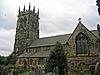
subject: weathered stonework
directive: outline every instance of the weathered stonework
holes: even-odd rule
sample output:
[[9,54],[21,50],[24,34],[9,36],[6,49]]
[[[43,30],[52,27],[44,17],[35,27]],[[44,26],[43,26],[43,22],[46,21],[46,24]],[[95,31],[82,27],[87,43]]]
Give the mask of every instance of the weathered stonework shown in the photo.
[[[57,41],[61,42],[61,44],[63,44],[65,50],[67,61],[68,59],[68,69],[75,72],[76,70],[85,69],[89,69],[89,65],[94,64],[95,64],[97,60],[96,60],[100,54],[97,50],[100,47],[98,46],[97,48],[97,42],[98,38],[97,31],[95,31],[95,34],[93,31],[89,31],[81,22],[80,19],[76,29],[72,32],[74,33],[70,34],[56,36],[44,38],[39,38],[39,12],[35,13],[35,8],[32,12],[30,9],[30,5],[29,8],[29,10],[20,11],[20,8],[19,11],[17,24],[16,31],[15,42],[14,49],[14,53],[12,54],[16,54],[18,56],[17,65],[20,67],[25,67],[25,65],[28,69],[30,67],[32,70],[32,67],[37,68],[45,68],[49,55],[51,50],[53,50],[54,46]],[[88,43],[87,43],[89,47],[87,53],[77,54],[76,42],[76,38],[80,33],[84,34],[87,38],[88,36]],[[81,52],[81,49],[80,50]],[[41,54],[42,53],[44,54]]]
[[[97,37],[90,31],[80,22],[76,28],[73,32],[71,36],[68,41],[69,46],[68,51],[68,64],[70,69],[73,69],[73,71],[76,70],[80,69],[82,63],[82,68],[83,68],[87,69],[85,68],[89,69],[89,65],[94,64],[96,63],[96,59],[98,56],[99,55],[97,50],[96,49],[96,45]],[[76,37],[79,33],[83,33],[87,35],[89,38],[89,44],[88,42],[89,46],[89,53],[87,54],[80,54],[76,55],[76,42],[75,44]]]
[[34,10],[36,9],[34,8],[33,12],[31,9],[30,11],[30,7],[29,5],[29,10],[25,10],[24,8],[24,11],[20,11],[20,7],[19,10],[19,12],[18,17],[16,31],[15,43],[14,48],[14,54],[17,54],[17,56],[21,54],[25,51],[27,51],[27,49],[30,45],[32,42],[33,41],[39,38],[39,10],[36,14]]

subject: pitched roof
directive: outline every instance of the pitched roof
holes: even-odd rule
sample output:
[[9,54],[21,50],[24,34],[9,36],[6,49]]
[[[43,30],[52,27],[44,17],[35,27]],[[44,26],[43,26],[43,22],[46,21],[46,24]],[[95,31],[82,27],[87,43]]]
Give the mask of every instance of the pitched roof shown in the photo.
[[[40,38],[32,42],[32,45],[31,43],[30,48],[33,47],[38,47],[45,46],[49,46],[56,45],[54,44],[58,41],[62,43],[60,44],[66,44],[66,43],[71,35],[72,34],[65,34],[63,35],[59,35],[50,37]],[[98,32],[99,31],[95,30],[90,31],[98,38],[99,36],[98,37]]]
[[62,35],[54,36],[50,37],[40,38],[34,41],[33,42],[30,46],[31,47],[35,47],[46,46],[50,46],[56,44],[57,41],[61,42],[61,44],[65,44],[70,36],[70,34],[64,34],[66,35]]
[[98,38],[99,38],[98,32],[99,31],[95,30],[90,31]]
[[35,58],[42,57],[49,57],[50,53],[50,51],[40,51],[38,52],[37,52],[31,56],[29,56]]
[[39,51],[35,53],[27,52],[24,53],[17,57],[20,58],[26,58],[31,57],[35,58],[44,57],[49,57],[50,51]]
[[34,55],[30,52],[26,52],[17,57],[27,57],[25,58],[32,56],[30,55]]

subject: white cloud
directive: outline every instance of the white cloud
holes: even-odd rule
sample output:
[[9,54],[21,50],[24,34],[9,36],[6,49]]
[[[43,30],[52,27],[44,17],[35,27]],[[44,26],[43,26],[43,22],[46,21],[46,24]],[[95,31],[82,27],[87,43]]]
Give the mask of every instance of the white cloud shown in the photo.
[[10,30],[1,29],[0,32],[0,55],[6,55],[6,56],[10,54],[13,50],[14,42],[15,30],[12,29]]

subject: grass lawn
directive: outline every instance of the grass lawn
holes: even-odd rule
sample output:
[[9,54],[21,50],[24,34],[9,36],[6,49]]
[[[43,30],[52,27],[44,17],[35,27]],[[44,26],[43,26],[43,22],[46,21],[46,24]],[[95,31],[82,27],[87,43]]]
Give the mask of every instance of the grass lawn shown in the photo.
[[[20,74],[18,75],[29,75],[29,72],[24,72]],[[90,72],[86,71],[84,75],[91,75]],[[81,75],[78,73],[80,72],[76,73],[76,75]]]
[[[29,72],[27,71],[25,71],[19,74],[17,75],[29,75]],[[12,71],[7,75],[13,75],[13,71]]]
[[[29,72],[27,71],[25,71],[19,74],[17,75],[29,75]],[[85,71],[84,73],[86,73],[83,75],[91,75],[89,71]],[[80,75],[80,73],[78,72],[74,75]],[[9,75],[13,75],[12,71],[11,73],[7,74]]]
[[29,72],[25,72],[20,74],[18,75],[29,75]]
[[20,75],[29,75],[29,72],[27,71],[25,71],[19,74]]

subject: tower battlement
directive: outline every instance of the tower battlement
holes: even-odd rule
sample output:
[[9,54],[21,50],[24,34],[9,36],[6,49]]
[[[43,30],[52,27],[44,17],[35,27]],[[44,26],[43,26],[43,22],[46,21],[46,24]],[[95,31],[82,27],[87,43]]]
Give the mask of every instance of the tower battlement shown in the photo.
[[29,9],[26,10],[25,8],[25,4],[23,10],[21,11],[19,6],[19,9],[18,18],[20,16],[29,15],[29,14],[39,18],[39,8],[36,13],[35,9],[35,5],[33,8],[33,10],[31,10],[31,6],[29,2]]
[[35,39],[39,39],[39,8],[36,13],[35,9],[35,5],[33,8],[33,10],[31,10],[31,7],[29,3],[29,9],[27,10],[25,9],[25,5],[24,5],[23,11],[21,11],[19,6],[19,10],[17,23],[16,30],[15,42],[14,47],[14,52],[18,55],[19,55],[25,51],[28,51],[28,47],[31,45],[32,41],[37,40]]

